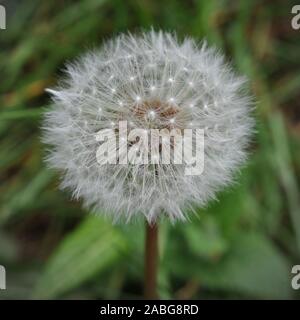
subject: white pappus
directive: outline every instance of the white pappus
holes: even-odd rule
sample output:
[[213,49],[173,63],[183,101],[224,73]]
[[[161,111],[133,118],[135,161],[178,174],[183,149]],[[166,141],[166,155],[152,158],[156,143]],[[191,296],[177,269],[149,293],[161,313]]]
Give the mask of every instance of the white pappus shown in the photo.
[[[246,79],[236,75],[225,61],[223,55],[203,42],[198,45],[194,40],[187,38],[180,42],[174,34],[151,31],[136,35],[122,34],[104,44],[102,48],[87,53],[66,66],[66,75],[57,88],[48,90],[53,98],[53,105],[44,117],[43,128],[43,141],[49,145],[47,160],[50,166],[62,172],[61,188],[71,189],[74,197],[82,199],[85,206],[97,212],[112,216],[114,220],[130,221],[133,217],[144,216],[150,224],[163,215],[173,220],[185,220],[195,206],[202,206],[215,197],[217,192],[233,181],[234,174],[246,158],[246,151],[253,129],[254,122],[251,114],[252,100],[245,88]],[[141,165],[99,165],[95,156],[100,142],[95,139],[95,133],[102,129],[115,127],[120,120],[126,120],[132,128],[204,128],[205,145],[204,150],[204,170],[201,175],[191,176],[184,175],[184,166],[175,164]]]

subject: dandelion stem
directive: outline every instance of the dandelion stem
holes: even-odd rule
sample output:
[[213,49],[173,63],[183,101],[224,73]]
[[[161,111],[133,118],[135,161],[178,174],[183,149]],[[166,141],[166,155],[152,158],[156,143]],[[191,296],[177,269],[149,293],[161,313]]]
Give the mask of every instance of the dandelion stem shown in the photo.
[[144,293],[145,299],[158,299],[157,290],[157,279],[158,245],[158,227],[156,223],[152,224],[146,223],[146,228],[145,251],[145,291]]

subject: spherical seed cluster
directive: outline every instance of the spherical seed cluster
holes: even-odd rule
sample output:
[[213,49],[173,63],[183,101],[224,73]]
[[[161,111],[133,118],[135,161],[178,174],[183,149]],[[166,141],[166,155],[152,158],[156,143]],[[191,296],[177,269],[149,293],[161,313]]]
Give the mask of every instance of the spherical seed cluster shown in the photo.
[[[232,181],[233,174],[245,159],[245,152],[253,126],[251,115],[251,100],[244,90],[245,79],[235,75],[220,53],[204,44],[198,45],[190,38],[178,43],[175,35],[167,33],[151,31],[140,35],[122,35],[108,42],[98,51],[89,52],[72,64],[67,65],[67,76],[55,90],[49,90],[53,97],[54,105],[44,118],[44,141],[51,146],[46,160],[53,167],[62,171],[63,175],[61,186],[72,190],[74,197],[83,199],[84,204],[95,211],[113,216],[115,220],[122,218],[128,221],[143,214],[149,222],[154,222],[160,215],[165,215],[172,220],[185,219],[187,214],[195,205],[202,206],[215,197],[217,191]],[[185,175],[185,165],[168,164],[148,165],[98,165],[96,155],[99,144],[94,135],[101,129],[110,128],[117,128],[119,121],[126,121],[131,128],[165,128],[169,129],[200,128],[205,129],[204,170],[201,175],[189,176]]]

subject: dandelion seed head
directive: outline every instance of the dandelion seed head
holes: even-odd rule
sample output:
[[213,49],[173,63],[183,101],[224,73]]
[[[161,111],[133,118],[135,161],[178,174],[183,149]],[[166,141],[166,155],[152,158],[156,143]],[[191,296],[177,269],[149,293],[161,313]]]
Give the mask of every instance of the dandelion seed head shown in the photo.
[[[245,89],[245,78],[236,75],[228,64],[220,52],[207,46],[205,42],[198,44],[188,37],[179,43],[175,34],[151,31],[137,35],[123,34],[107,42],[98,50],[89,52],[82,56],[75,62],[67,65],[67,75],[57,88],[47,90],[53,96],[53,105],[45,116],[43,124],[43,140],[50,146],[47,158],[48,165],[62,172],[61,188],[71,190],[74,198],[83,200],[84,205],[95,212],[110,215],[114,220],[129,221],[142,215],[151,223],[162,216],[167,216],[171,221],[185,220],[188,212],[205,205],[216,196],[217,192],[232,182],[236,172],[246,159],[248,145],[253,129],[253,120],[251,114],[252,100]],[[204,170],[200,176],[185,176],[184,165],[169,164],[143,165],[99,165],[96,159],[96,153],[100,143],[95,138],[95,134],[102,129],[116,130],[119,121],[127,120],[130,128],[144,128],[146,133],[151,128],[176,128],[182,130],[189,127],[205,129],[205,147]]]

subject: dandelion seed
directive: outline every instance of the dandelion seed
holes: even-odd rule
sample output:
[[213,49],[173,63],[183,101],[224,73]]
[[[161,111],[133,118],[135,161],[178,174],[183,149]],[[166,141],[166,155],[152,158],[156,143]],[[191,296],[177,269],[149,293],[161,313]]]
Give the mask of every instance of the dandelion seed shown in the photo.
[[154,110],[150,110],[149,112],[149,116],[153,118],[156,116],[156,112]]

